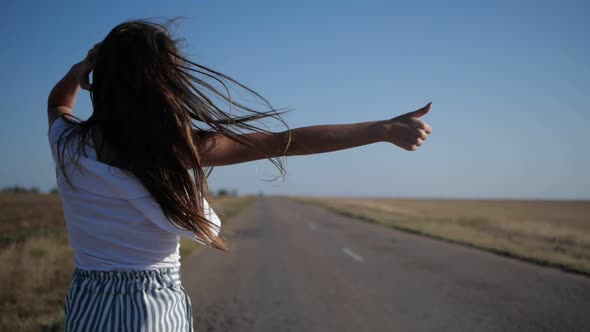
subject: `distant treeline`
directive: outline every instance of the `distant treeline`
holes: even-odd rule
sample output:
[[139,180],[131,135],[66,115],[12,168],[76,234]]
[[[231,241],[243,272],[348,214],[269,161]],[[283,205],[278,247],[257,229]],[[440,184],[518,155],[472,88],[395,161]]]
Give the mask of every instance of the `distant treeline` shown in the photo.
[[[12,186],[9,186],[2,188],[1,192],[8,193],[40,193],[40,189],[34,186],[32,187],[27,187],[16,185]],[[231,189],[221,188],[216,191],[211,190],[211,194],[215,196],[238,196],[238,191],[235,189]],[[48,193],[54,194],[58,193],[58,189],[54,187]]]
[[238,192],[236,189],[232,189],[230,190],[225,188],[221,188],[215,192],[214,190],[210,190],[211,194],[221,197],[222,196],[238,196]]
[[9,186],[2,188],[2,192],[9,193],[39,193],[40,189],[39,188],[34,186],[29,188],[17,185],[13,185],[15,186]]

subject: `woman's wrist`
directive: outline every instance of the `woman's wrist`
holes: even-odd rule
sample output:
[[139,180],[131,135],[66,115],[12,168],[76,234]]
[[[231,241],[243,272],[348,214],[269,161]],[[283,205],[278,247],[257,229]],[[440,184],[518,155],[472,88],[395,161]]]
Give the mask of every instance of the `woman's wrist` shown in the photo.
[[374,122],[369,122],[367,123],[368,131],[368,136],[372,143],[382,142],[387,141],[388,135],[388,131],[386,127],[386,121],[372,121]]

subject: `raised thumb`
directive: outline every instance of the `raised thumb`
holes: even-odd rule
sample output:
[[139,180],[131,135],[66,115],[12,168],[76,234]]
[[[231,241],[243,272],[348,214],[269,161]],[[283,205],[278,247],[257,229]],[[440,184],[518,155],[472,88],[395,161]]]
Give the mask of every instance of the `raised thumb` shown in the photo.
[[408,116],[412,117],[419,118],[427,114],[429,111],[431,107],[432,102],[429,102],[427,105],[415,111],[408,113]]

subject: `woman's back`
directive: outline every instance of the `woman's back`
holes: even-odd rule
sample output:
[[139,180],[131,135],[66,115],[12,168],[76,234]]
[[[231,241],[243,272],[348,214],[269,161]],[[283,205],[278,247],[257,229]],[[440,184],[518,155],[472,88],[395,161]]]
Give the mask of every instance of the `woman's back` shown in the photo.
[[[139,180],[117,168],[97,160],[96,150],[90,145],[84,145],[85,154],[80,156],[75,166],[66,155],[66,169],[71,185],[57,167],[57,176],[70,242],[75,254],[75,263],[78,268],[105,271],[128,270],[144,270],[171,267],[179,267],[179,236],[186,236],[199,242],[192,231],[180,229],[169,222],[156,202]],[[61,133],[73,126],[59,117],[52,125],[49,132],[49,139],[54,158],[57,162],[57,141]],[[217,228],[214,232],[219,233],[220,221],[205,199],[205,215]],[[72,154],[77,148],[75,139],[65,150],[65,154]]]

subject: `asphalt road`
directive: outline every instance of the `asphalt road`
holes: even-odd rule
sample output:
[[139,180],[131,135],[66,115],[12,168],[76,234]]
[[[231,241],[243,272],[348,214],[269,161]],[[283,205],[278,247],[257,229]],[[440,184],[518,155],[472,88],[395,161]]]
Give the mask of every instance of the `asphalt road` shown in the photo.
[[232,234],[229,254],[207,248],[183,260],[182,280],[192,299],[196,331],[427,331],[590,331],[590,278],[580,276],[515,260],[476,250],[397,231],[338,215],[323,209],[275,197],[263,197],[222,227],[223,234]]

